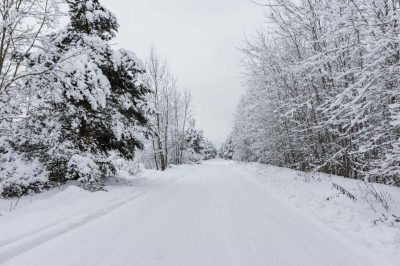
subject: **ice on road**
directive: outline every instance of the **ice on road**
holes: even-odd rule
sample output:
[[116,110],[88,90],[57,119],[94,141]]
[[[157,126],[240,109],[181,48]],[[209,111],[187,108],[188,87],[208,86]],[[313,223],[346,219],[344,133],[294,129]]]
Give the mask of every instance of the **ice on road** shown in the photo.
[[330,265],[351,266],[386,265],[372,254],[353,243],[326,226],[290,208],[275,196],[269,193],[256,183],[243,176],[231,165],[217,159],[209,163],[196,166],[190,171],[170,182],[164,183],[100,216],[37,245],[2,263],[6,265],[53,266],[90,265],[99,266],[119,265],[123,266],[134,265],[145,266],[149,265],[232,266],[258,265],[267,266],[321,266]]

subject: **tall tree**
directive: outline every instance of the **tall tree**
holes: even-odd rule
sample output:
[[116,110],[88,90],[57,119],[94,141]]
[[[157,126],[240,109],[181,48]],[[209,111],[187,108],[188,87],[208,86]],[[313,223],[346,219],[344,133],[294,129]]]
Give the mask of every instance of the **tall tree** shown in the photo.
[[116,17],[96,0],[68,0],[69,8],[70,22],[65,29],[50,35],[52,41],[57,48],[52,54],[46,53],[31,59],[31,66],[43,65],[57,63],[64,58],[60,71],[52,71],[26,81],[27,86],[39,92],[36,96],[37,107],[31,110],[25,126],[30,127],[31,137],[27,139],[18,139],[19,150],[31,158],[38,158],[45,165],[49,182],[64,182],[70,179],[77,179],[88,189],[103,189],[105,180],[114,174],[115,170],[109,158],[113,153],[127,160],[133,159],[135,150],[143,148],[142,139],[152,133],[148,118],[153,112],[147,102],[147,94],[151,91],[138,81],[138,76],[144,73],[144,65],[133,53],[125,49],[113,50],[108,42],[115,36],[118,26]]

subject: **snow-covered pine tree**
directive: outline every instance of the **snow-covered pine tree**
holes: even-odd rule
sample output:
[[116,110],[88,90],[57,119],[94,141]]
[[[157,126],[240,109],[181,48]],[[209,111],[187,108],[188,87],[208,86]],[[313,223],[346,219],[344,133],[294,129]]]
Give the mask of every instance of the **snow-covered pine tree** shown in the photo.
[[225,143],[222,143],[222,144],[219,149],[218,152],[218,156],[221,158],[223,158],[223,154],[225,145]]
[[222,147],[220,156],[225,159],[230,160],[232,160],[234,157],[235,150],[234,149],[234,145],[232,137],[232,135],[229,135],[225,143],[224,143]]
[[115,36],[118,26],[116,17],[96,0],[72,0],[68,2],[70,9],[69,13],[71,21],[66,28],[50,36],[57,49],[51,54],[40,54],[32,59],[32,67],[59,61],[63,58],[67,58],[59,69],[27,81],[27,86],[37,89],[37,106],[31,110],[27,125],[31,130],[31,139],[18,142],[19,147],[23,147],[27,157],[38,158],[46,167],[49,182],[62,182],[69,180],[79,180],[85,188],[93,190],[103,189],[105,179],[113,175],[115,170],[109,158],[113,153],[127,160],[133,159],[135,150],[143,148],[142,139],[152,133],[148,118],[153,112],[146,102],[146,95],[151,91],[138,81],[138,76],[144,72],[144,66],[134,53],[124,49],[113,51],[108,42]]
[[214,145],[211,141],[207,140],[204,143],[204,160],[208,160],[213,159],[217,156],[217,151]]
[[[134,53],[124,49],[115,51],[107,44],[115,35],[118,28],[117,18],[96,0],[75,0],[69,1],[71,21],[65,32],[61,32],[55,39],[59,45],[61,54],[72,47],[80,47],[85,51],[82,80],[68,85],[63,95],[64,99],[61,110],[66,110],[61,115],[64,127],[71,129],[66,132],[66,140],[73,144],[75,152],[67,164],[68,169],[66,179],[77,179],[95,189],[102,187],[102,181],[113,173],[114,169],[108,158],[112,152],[116,152],[119,156],[128,160],[133,159],[135,149],[143,148],[141,138],[151,133],[151,128],[148,122],[148,115],[152,112],[146,101],[146,95],[150,90],[137,81],[138,75],[144,73],[144,66]],[[90,171],[86,172],[85,167],[89,166]],[[81,86],[80,81],[85,81],[85,85]],[[86,94],[89,89],[90,94]]]
[[203,131],[195,128],[195,122],[196,121],[192,120],[188,129],[185,135],[186,147],[185,156],[189,162],[195,162],[200,161],[204,159],[205,144],[204,135]]

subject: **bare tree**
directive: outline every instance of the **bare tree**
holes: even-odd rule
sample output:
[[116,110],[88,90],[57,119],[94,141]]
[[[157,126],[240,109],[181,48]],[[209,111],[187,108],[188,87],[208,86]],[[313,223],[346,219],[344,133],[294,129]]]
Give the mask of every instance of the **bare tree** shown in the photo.
[[183,159],[184,151],[187,147],[185,137],[187,133],[187,127],[188,123],[192,118],[194,111],[191,92],[186,88],[182,93],[179,89],[177,79],[172,73],[166,60],[161,59],[153,46],[150,51],[150,55],[146,63],[147,72],[144,78],[144,82],[146,86],[152,89],[153,93],[149,96],[154,108],[156,112],[153,122],[156,133],[151,140],[151,144],[153,151],[154,164],[156,169],[164,170],[169,163],[178,164],[183,163]]

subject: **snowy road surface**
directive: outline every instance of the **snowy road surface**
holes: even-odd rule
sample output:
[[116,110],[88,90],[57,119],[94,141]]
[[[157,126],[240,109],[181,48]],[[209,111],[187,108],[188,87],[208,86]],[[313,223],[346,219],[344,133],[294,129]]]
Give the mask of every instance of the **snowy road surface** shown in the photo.
[[238,173],[232,165],[215,159],[211,163],[195,166],[169,182],[162,183],[100,215],[95,215],[88,221],[68,229],[28,247],[15,243],[0,245],[0,261],[5,265],[31,266],[62,265],[70,266],[81,265],[119,265],[123,266],[132,265],[145,266],[149,265],[230,266],[238,265],[287,266],[322,266],[326,265],[339,266],[348,266],[389,265],[349,240],[337,234],[330,228],[290,208],[275,196],[269,193],[256,183]]

